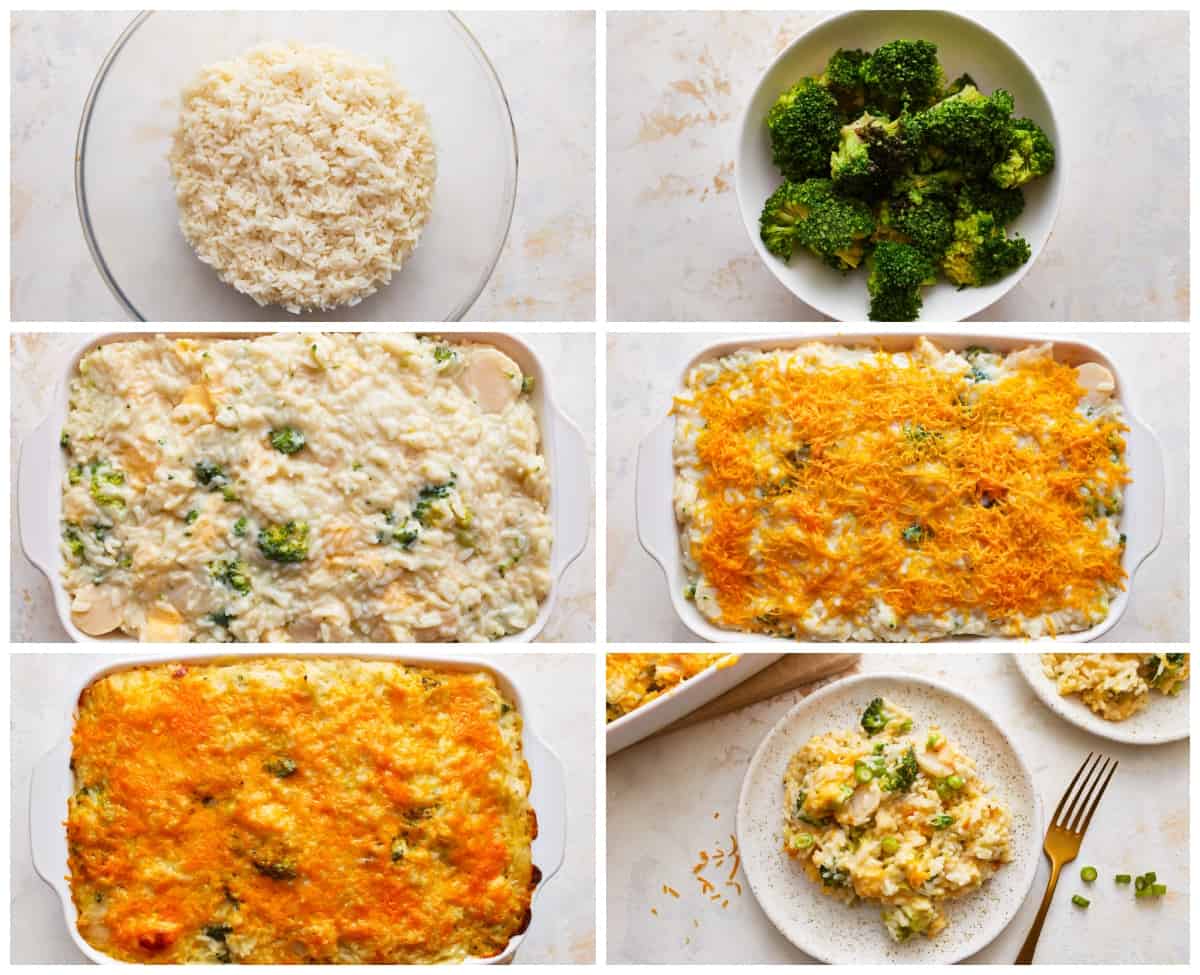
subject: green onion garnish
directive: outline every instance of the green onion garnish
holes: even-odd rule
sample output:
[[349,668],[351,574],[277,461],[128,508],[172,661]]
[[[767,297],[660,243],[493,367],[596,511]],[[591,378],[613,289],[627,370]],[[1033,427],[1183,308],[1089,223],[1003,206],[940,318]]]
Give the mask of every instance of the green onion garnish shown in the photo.
[[1086,908],[1090,906],[1090,901],[1078,894],[1076,894],[1071,897],[1072,903],[1081,908]]
[[1156,884],[1152,884],[1151,891],[1154,896],[1161,896],[1165,894],[1167,889],[1166,884]]
[[1131,881],[1131,875],[1127,874],[1119,874],[1115,876],[1115,882],[1119,884],[1129,884]]
[[1098,875],[1098,872],[1094,866],[1084,866],[1081,871],[1081,879],[1085,882],[1092,882],[1096,880]]

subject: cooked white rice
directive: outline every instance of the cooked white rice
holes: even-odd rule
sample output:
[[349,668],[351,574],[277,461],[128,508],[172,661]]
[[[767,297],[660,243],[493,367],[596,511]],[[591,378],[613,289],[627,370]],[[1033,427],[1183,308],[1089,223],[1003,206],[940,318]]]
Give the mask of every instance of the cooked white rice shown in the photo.
[[183,106],[170,157],[183,233],[201,260],[215,268],[220,279],[263,305],[278,304],[291,313],[356,304],[386,283],[414,249],[430,213],[436,170],[435,153],[425,109],[398,86],[389,69],[328,46],[271,43],[255,47],[239,58],[207,66],[183,93]]

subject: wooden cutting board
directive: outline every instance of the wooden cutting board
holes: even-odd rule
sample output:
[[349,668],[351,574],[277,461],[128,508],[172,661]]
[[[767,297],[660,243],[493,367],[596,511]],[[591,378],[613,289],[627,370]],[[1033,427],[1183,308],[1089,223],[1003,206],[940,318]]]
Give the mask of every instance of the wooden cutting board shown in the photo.
[[813,685],[828,678],[845,673],[857,665],[860,654],[824,654],[788,653],[776,662],[720,696],[656,733],[664,734],[724,715],[795,689]]

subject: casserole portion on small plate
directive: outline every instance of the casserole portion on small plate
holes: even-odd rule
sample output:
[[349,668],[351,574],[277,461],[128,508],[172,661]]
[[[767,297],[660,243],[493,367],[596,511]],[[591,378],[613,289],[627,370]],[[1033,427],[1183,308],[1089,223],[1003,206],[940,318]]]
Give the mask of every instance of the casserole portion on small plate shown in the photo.
[[1166,653],[1147,649],[1141,652],[1064,654],[1014,653],[1015,666],[1041,702],[1060,717],[1083,730],[1109,740],[1132,745],[1161,744],[1190,737],[1190,653]]
[[[92,958],[144,963],[432,963],[509,957],[529,923],[533,893],[560,862],[563,824],[561,768],[523,725],[523,702],[503,675],[475,663],[336,656],[200,658],[119,666],[91,677],[78,696],[68,757],[66,742],[39,764],[32,789],[34,859],[39,872],[61,893],[78,944]],[[536,807],[546,821],[549,845],[539,846]]]
[[1007,734],[979,707],[947,685],[902,674],[877,674],[841,679],[796,705],[769,731],[752,758],[739,796],[737,834],[743,865],[756,898],[778,930],[801,950],[824,962],[854,964],[933,964],[958,962],[986,946],[1014,917],[1032,886],[1039,860],[1041,818],[1032,772]]
[[918,641],[950,637],[1087,639],[1107,630],[1125,608],[1129,578],[1162,537],[1162,462],[1157,440],[1130,412],[1115,364],[1089,345],[984,336],[938,336],[914,339],[898,334],[846,335],[804,341],[763,339],[713,346],[688,363],[670,417],[643,442],[638,469],[638,525],[643,544],[668,572],[673,603],[686,626],[707,639]]

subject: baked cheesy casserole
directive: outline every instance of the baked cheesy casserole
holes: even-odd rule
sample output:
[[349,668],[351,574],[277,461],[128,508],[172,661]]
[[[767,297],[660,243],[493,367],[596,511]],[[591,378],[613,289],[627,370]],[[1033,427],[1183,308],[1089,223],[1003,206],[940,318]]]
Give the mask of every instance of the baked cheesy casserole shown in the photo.
[[1152,689],[1169,696],[1180,693],[1190,674],[1190,659],[1187,653],[1085,653],[1081,654],[1041,654],[1043,674],[1055,683],[1060,697],[1075,694],[1095,713],[1108,721],[1122,721],[1141,711],[1149,703]]
[[696,365],[675,403],[675,506],[690,597],[702,614],[719,627],[800,639],[904,641],[955,635],[1043,636],[1089,628],[1107,617],[1110,601],[1123,587],[1121,516],[1126,469],[1123,415],[1110,371],[1092,362],[1075,368],[1056,361],[1048,343],[1002,355],[979,347],[947,352],[922,337],[907,353],[812,342],[785,351],[747,349]]
[[169,663],[120,671],[92,682],[80,696],[73,738],[74,787],[67,820],[70,879],[80,935],[98,951],[128,962],[391,963],[453,962],[499,954],[526,925],[538,874],[530,859],[537,823],[528,802],[530,775],[522,753],[522,719],[490,674],[367,660],[275,658],[211,664]]
[[533,380],[495,347],[401,334],[272,335],[253,339],[152,338],[109,342],[82,357],[70,386],[69,411],[61,438],[68,470],[62,488],[63,578],[75,624],[91,636],[121,631],[148,641],[478,641],[498,638],[531,626],[550,587],[549,480],[530,392]]
[[606,657],[606,721],[611,722],[656,699],[685,681],[714,666],[729,666],[737,661],[738,656],[720,653],[644,653],[638,654],[608,653]]
[[947,926],[943,903],[981,887],[1011,856],[1011,814],[1005,806],[988,795],[989,787],[978,777],[973,760],[934,727],[916,734],[910,714],[884,698],[870,701],[857,728],[814,736],[791,760],[785,774],[784,847],[823,892],[849,905],[861,900],[880,902],[883,921],[893,939],[901,942],[918,933],[931,938]]

